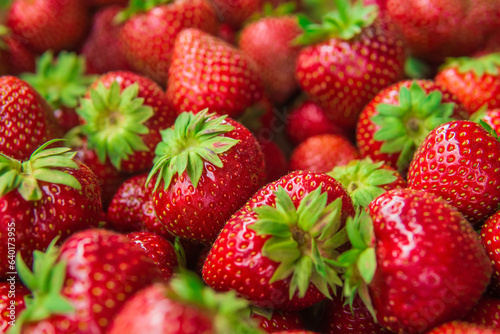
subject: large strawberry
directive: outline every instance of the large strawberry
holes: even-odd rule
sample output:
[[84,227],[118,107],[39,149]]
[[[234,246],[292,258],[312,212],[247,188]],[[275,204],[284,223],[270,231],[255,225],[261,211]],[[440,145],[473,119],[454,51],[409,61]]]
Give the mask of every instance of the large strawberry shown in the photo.
[[482,228],[480,234],[482,243],[487,252],[492,264],[494,271],[491,281],[489,292],[497,297],[500,297],[500,212],[497,212],[488,218]]
[[169,72],[167,95],[179,114],[184,111],[198,112],[206,108],[213,110],[220,114],[226,114],[233,118],[237,117],[249,107],[261,100],[263,96],[263,86],[248,57],[236,48],[215,37],[196,29],[184,29],[177,37],[172,57],[172,62]]
[[348,220],[346,228],[353,248],[339,256],[338,264],[346,266],[343,294],[351,300],[358,294],[380,324],[391,331],[399,333],[422,333],[442,323],[463,317],[472,309],[485,290],[492,274],[491,265],[477,235],[468,221],[453,207],[435,195],[412,189],[395,189],[382,194],[369,205],[369,213],[363,211],[353,219]]
[[186,28],[197,28],[212,34],[216,34],[218,30],[218,23],[215,11],[208,0],[154,0],[150,1],[130,1],[129,7],[116,18],[120,22],[124,22],[120,34],[120,43],[123,51],[130,64],[139,72],[151,77],[162,85],[166,84],[174,46],[177,34]]
[[382,15],[377,16],[377,6],[364,6],[360,0],[351,5],[349,0],[335,0],[338,9],[324,16],[322,25],[315,24],[302,16],[300,23],[306,32],[298,39],[299,43],[309,45],[302,50],[297,61],[296,73],[299,83],[303,89],[312,99],[322,107],[330,119],[346,127],[354,128],[361,110],[379,91],[402,78],[405,55],[403,44],[395,27],[387,21],[386,17]]
[[102,229],[91,229],[71,235],[58,249],[53,241],[45,253],[35,251],[35,260],[32,272],[19,256],[17,260],[18,273],[33,295],[24,312],[18,315],[16,327],[12,328],[9,334],[21,333],[26,334],[44,333],[48,332],[53,333],[94,334],[105,333],[115,315],[129,297],[139,290],[159,280],[160,273],[156,266],[133,241],[120,234]]
[[335,260],[339,254],[338,248],[346,242],[344,224],[346,218],[354,212],[350,198],[338,181],[325,174],[298,171],[289,174],[259,190],[227,223],[212,246],[203,268],[203,277],[206,283],[219,291],[235,290],[258,307],[288,310],[298,310],[303,309],[329,297],[337,285],[341,285],[337,267],[331,265],[331,261]]
[[408,174],[408,187],[415,189],[420,189],[434,194],[441,197],[457,208],[473,225],[477,226],[489,216],[496,211],[500,202],[500,179],[498,175],[500,168],[500,142],[495,132],[491,134],[479,124],[468,121],[452,121],[439,126],[430,133],[423,142],[411,162]]
[[480,107],[485,106],[489,109],[500,108],[500,53],[493,53],[477,57],[471,57],[451,58],[447,62],[436,76],[435,81],[441,84],[458,97],[459,101],[464,105],[469,114],[476,112]]
[[467,118],[468,114],[455,96],[444,87],[429,80],[405,80],[389,86],[377,94],[364,108],[360,115],[356,131],[356,137],[357,145],[363,157],[369,157],[376,161],[383,161],[390,166],[405,174],[415,151],[428,134],[437,126],[453,119],[462,119]]
[[158,144],[156,151],[155,165],[149,176],[148,181],[157,174],[154,193],[154,206],[157,217],[172,234],[207,244],[214,240],[225,223],[265,182],[265,173],[264,158],[256,140],[248,130],[238,123],[224,116],[209,114],[206,110],[196,114],[186,112],[179,115],[173,127],[161,132],[163,141]]
[[25,159],[29,157],[33,151],[48,140],[56,138],[62,135],[53,116],[53,111],[43,98],[28,84],[24,81],[15,77],[8,76],[4,76],[0,78],[0,113],[2,116],[0,119],[0,152],[17,159]]
[[31,262],[33,249],[44,250],[56,236],[65,237],[77,231],[93,227],[97,227],[102,209],[101,204],[100,190],[94,173],[87,167],[73,158],[76,153],[67,148],[59,148],[45,149],[54,141],[49,141],[34,152],[29,159],[22,161],[16,160],[0,153],[0,255],[4,260],[0,262],[0,277],[6,277],[8,272],[15,272],[14,265],[15,254],[11,254],[10,250],[14,248],[16,252],[20,252],[27,261]]

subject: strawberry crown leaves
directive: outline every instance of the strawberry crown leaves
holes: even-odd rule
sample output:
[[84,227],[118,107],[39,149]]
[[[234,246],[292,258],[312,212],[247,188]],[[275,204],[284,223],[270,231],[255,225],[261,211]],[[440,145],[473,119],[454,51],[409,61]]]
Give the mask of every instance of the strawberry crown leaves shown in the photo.
[[341,183],[350,195],[355,206],[365,207],[377,197],[386,191],[381,187],[397,180],[396,172],[391,170],[381,168],[385,162],[373,162],[369,157],[362,160],[353,160],[346,165],[335,167],[331,172],[327,173]]
[[486,122],[482,119],[481,118],[478,122],[481,127],[486,130],[489,134],[493,136],[495,139],[500,140],[499,134],[495,131],[490,124]]
[[400,152],[397,164],[399,171],[403,171],[411,160],[416,149],[431,131],[439,125],[453,120],[451,117],[455,104],[453,103],[442,103],[442,93],[437,90],[427,94],[423,88],[414,80],[409,89],[406,87],[401,87],[399,93],[399,105],[381,103],[377,105],[376,109],[378,113],[370,119],[381,128],[374,135],[374,139],[378,141],[382,141],[381,152],[388,153],[395,153]]
[[202,310],[210,312],[214,320],[215,333],[220,334],[230,333],[243,334],[262,334],[263,332],[257,328],[250,318],[250,309],[248,301],[237,297],[235,291],[231,291],[219,293],[204,284],[197,275],[186,270],[181,270],[181,272],[170,281],[167,293],[168,298],[197,307]]
[[[6,37],[9,35],[10,31],[5,25],[1,25],[0,23],[0,50],[8,50],[9,48],[7,44],[4,39]],[[0,7],[1,9],[1,4],[2,0],[0,0]]]
[[83,96],[91,83],[95,80],[95,76],[85,75],[86,67],[85,58],[74,53],[62,51],[55,59],[52,51],[47,51],[37,60],[36,73],[23,73],[20,78],[25,80],[37,90],[51,105],[54,109],[58,109],[62,106],[70,108],[76,108],[78,104],[78,100]]
[[444,64],[443,68],[457,68],[459,73],[463,73],[472,72],[479,78],[486,74],[495,76],[499,75],[500,61],[500,53],[497,52],[474,58],[475,57],[466,57],[448,58]]
[[130,18],[136,14],[149,11],[155,7],[172,2],[172,0],[130,0],[127,8],[120,12],[115,16],[114,21],[116,24],[120,24],[126,21]]
[[338,254],[336,249],[348,241],[345,228],[340,229],[341,223],[342,199],[338,198],[327,206],[327,193],[321,193],[321,185],[302,199],[298,208],[295,207],[288,193],[281,186],[274,192],[276,199],[275,207],[269,206],[258,207],[254,209],[258,216],[257,220],[250,228],[256,231],[257,235],[271,235],[263,247],[263,255],[280,264],[269,281],[271,283],[291,277],[289,296],[291,300],[297,291],[300,298],[304,296],[310,284],[314,284],[324,295],[330,298],[329,288],[336,292],[336,285],[341,286],[342,282],[339,277],[337,268],[329,264],[328,260],[335,259]]
[[298,15],[298,22],[305,32],[294,40],[294,44],[303,45],[309,45],[325,41],[332,38],[339,38],[345,40],[350,40],[361,32],[363,28],[371,25],[378,15],[378,7],[375,5],[366,6],[362,0],[357,0],[354,4],[347,0],[334,0],[337,9],[324,15],[321,24],[315,23],[303,15]]
[[275,7],[272,3],[266,1],[263,6],[261,11],[253,14],[250,18],[245,21],[243,25],[247,25],[260,19],[268,17],[279,17],[291,14],[296,10],[296,3],[292,2],[287,2],[279,5]]
[[137,151],[149,151],[148,147],[144,143],[140,135],[148,134],[149,130],[143,123],[153,116],[153,107],[144,104],[144,98],[138,98],[139,85],[135,83],[127,87],[121,92],[119,83],[114,81],[108,89],[100,82],[96,89],[91,89],[89,98],[85,98],[81,100],[77,113],[86,122],[81,128],[82,133],[88,137],[89,147],[95,150],[100,161],[104,163],[108,157],[113,165],[119,170],[122,160],[126,160]]
[[227,151],[240,141],[222,135],[235,129],[232,125],[225,123],[226,115],[222,116],[216,117],[215,113],[209,114],[207,108],[197,114],[190,112],[183,112],[176,119],[173,127],[161,131],[162,137],[162,141],[156,146],[154,165],[145,183],[149,183],[152,177],[158,173],[161,176],[157,178],[154,189],[155,191],[163,179],[165,190],[169,187],[173,177],[186,172],[192,184],[196,188],[203,172],[204,166],[204,160],[220,168],[224,165],[218,155]]
[[40,181],[65,185],[80,190],[81,186],[78,180],[73,176],[63,171],[58,170],[55,168],[67,168],[78,169],[78,165],[73,159],[76,154],[72,149],[65,147],[46,149],[46,147],[56,142],[62,141],[62,139],[55,139],[45,143],[32,153],[28,161],[22,162],[0,153],[0,197],[16,189],[26,201],[36,201],[42,199],[42,192],[38,183]]
[[53,315],[62,315],[74,312],[74,307],[68,299],[61,294],[64,285],[66,273],[66,265],[65,261],[58,261],[59,255],[59,250],[55,245],[59,237],[55,237],[44,253],[38,250],[34,251],[33,271],[30,270],[18,252],[16,259],[16,264],[18,275],[26,286],[33,294],[25,299],[26,304],[26,308],[19,316],[16,322],[16,326],[12,326],[7,333],[10,334],[16,334],[21,333],[22,325],[26,323],[40,321],[48,318]]
[[9,8],[11,5],[13,0],[0,0],[0,9],[4,9],[4,10]]

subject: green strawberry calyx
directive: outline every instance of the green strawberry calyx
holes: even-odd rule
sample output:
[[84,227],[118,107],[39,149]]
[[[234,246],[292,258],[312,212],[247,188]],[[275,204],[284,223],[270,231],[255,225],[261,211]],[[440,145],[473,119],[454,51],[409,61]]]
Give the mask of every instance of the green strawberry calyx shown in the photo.
[[321,193],[321,186],[305,196],[296,209],[288,193],[281,186],[274,192],[276,199],[275,206],[264,206],[253,208],[257,215],[257,220],[250,228],[256,231],[257,235],[271,236],[265,243],[262,250],[264,256],[278,263],[278,267],[270,280],[271,283],[291,277],[289,293],[290,300],[298,292],[299,299],[305,295],[311,282],[322,293],[327,297],[331,298],[330,289],[335,292],[337,286],[343,285],[338,273],[340,269],[329,262],[339,255],[337,248],[347,242],[346,229],[341,227],[342,199],[338,198],[327,205],[327,193]]
[[261,11],[255,13],[248,19],[243,23],[244,26],[257,21],[263,18],[274,17],[279,17],[289,15],[293,13],[296,9],[296,3],[292,2],[288,2],[275,6],[271,3],[266,1],[263,6]]
[[115,24],[120,24],[126,21],[136,14],[141,13],[147,12],[156,7],[165,4],[172,2],[174,0],[130,0],[127,8],[117,14],[114,19]]
[[33,294],[25,299],[26,309],[20,314],[16,321],[16,325],[11,327],[7,333],[10,334],[17,334],[21,333],[23,324],[40,321],[48,318],[53,315],[63,315],[74,312],[74,306],[62,293],[66,275],[66,262],[58,260],[60,253],[56,245],[58,238],[57,236],[50,244],[45,252],[35,250],[34,253],[33,271],[29,269],[19,253],[16,258],[16,266],[18,274],[22,281]]
[[80,99],[87,90],[89,85],[95,80],[95,76],[85,75],[86,67],[86,62],[84,57],[73,53],[63,51],[55,59],[52,51],[47,51],[37,60],[36,69],[36,73],[23,73],[20,78],[25,80],[37,90],[49,103],[54,109],[58,109],[63,106],[69,108],[76,108]]
[[71,148],[64,147],[45,149],[50,145],[63,139],[55,139],[45,143],[32,153],[29,159],[23,162],[12,158],[0,153],[0,197],[16,189],[25,201],[36,201],[42,199],[42,191],[38,181],[43,181],[51,183],[65,185],[80,190],[82,186],[75,177],[57,168],[66,168],[79,169],[78,165],[73,159],[76,154]]
[[156,146],[154,165],[147,179],[147,185],[158,172],[159,176],[156,180],[154,190],[156,191],[162,180],[164,183],[164,190],[168,189],[174,176],[181,175],[186,172],[193,186],[196,188],[204,170],[204,163],[208,162],[219,168],[223,167],[223,163],[219,157],[220,154],[226,152],[240,141],[223,135],[235,130],[233,126],[225,122],[226,116],[218,116],[214,113],[208,115],[208,109],[206,109],[196,114],[189,112],[183,112],[176,119],[173,127],[161,131],[162,141]]
[[100,81],[97,88],[90,90],[90,98],[85,98],[80,101],[80,107],[76,110],[78,115],[86,122],[81,128],[82,133],[87,136],[89,147],[95,150],[99,159],[103,164],[108,157],[110,161],[119,171],[123,160],[127,160],[134,152],[150,150],[143,141],[142,136],[149,133],[149,128],[143,124],[154,115],[152,107],[145,104],[145,98],[138,98],[139,87],[137,83],[128,86],[121,91],[119,83],[114,81],[108,89]]
[[374,134],[375,141],[382,141],[381,152],[386,153],[399,153],[397,165],[399,171],[403,172],[411,160],[416,149],[420,144],[433,129],[442,124],[454,120],[451,118],[455,104],[453,103],[442,103],[442,93],[437,90],[427,94],[423,88],[414,80],[409,89],[406,87],[401,87],[399,93],[399,104],[391,104],[381,103],[376,106],[377,114],[370,119],[381,128]]
[[201,310],[207,312],[213,319],[214,329],[214,333],[219,334],[233,333],[238,334],[262,334],[263,332],[258,328],[250,317],[251,311],[248,301],[237,297],[235,291],[231,291],[220,293],[205,285],[203,283],[197,275],[186,270],[181,270],[169,283],[166,296],[170,299],[175,301],[196,307]]
[[324,15],[321,24],[315,23],[303,15],[298,15],[298,22],[305,32],[294,40],[294,44],[303,45],[308,45],[323,42],[333,38],[339,38],[343,40],[349,40],[359,34],[366,27],[370,26],[375,20],[378,15],[378,6],[374,5],[365,5],[362,0],[358,0],[352,4],[349,0],[334,0],[337,9]]
[[[3,50],[9,50],[9,48],[7,44],[4,39],[9,35],[10,31],[5,25],[1,25],[0,23],[0,51]],[[1,0],[0,0],[0,4],[1,2]],[[0,7],[1,9],[1,5]]]
[[365,207],[377,197],[385,192],[383,186],[391,183],[397,180],[396,171],[388,169],[381,168],[385,162],[373,162],[369,157],[361,160],[353,160],[346,165],[335,167],[332,171],[326,174],[331,176],[340,182],[348,192],[352,199],[355,207]]
[[479,78],[486,74],[494,76],[498,76],[500,72],[500,53],[493,53],[478,57],[463,57],[451,58],[447,59],[443,67],[444,68],[457,68],[459,73],[465,73],[472,72]]

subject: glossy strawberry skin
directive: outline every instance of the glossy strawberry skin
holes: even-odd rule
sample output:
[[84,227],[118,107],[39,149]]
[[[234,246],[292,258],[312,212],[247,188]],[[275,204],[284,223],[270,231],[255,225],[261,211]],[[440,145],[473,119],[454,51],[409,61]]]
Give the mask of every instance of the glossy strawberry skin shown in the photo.
[[489,292],[493,295],[500,298],[500,212],[497,212],[488,218],[483,226],[482,225],[480,236],[482,243],[491,261],[494,271],[489,289]]
[[172,178],[171,185],[165,191],[163,181],[154,193],[154,207],[157,216],[170,233],[179,237],[206,244],[213,242],[221,229],[227,221],[266,181],[264,157],[256,140],[249,131],[237,122],[228,118],[221,124],[230,124],[235,128],[222,136],[240,140],[237,144],[227,151],[219,155],[224,167],[219,168],[204,160],[204,170],[196,188],[194,188],[186,172],[181,175],[176,175]]
[[500,299],[487,296],[483,296],[473,309],[463,320],[469,322],[479,325],[492,328],[500,328]]
[[238,117],[249,107],[261,100],[263,96],[263,86],[248,57],[234,47],[219,39],[196,29],[184,29],[177,37],[172,57],[172,64],[169,70],[167,96],[179,114],[185,111],[199,112],[207,107],[221,115],[226,114],[233,118]]
[[28,84],[24,81],[15,77],[8,76],[0,77],[0,110],[2,117],[0,124],[0,131],[2,135],[0,138],[0,152],[16,159],[27,159],[33,151],[47,141],[62,136],[53,117],[53,111],[41,96]]
[[263,256],[262,251],[263,245],[271,236],[258,236],[250,227],[255,223],[257,215],[252,208],[275,204],[275,198],[274,191],[281,185],[290,196],[297,207],[303,197],[321,185],[323,191],[328,193],[328,204],[340,196],[342,200],[342,221],[354,213],[351,200],[339,182],[325,174],[297,171],[289,174],[259,190],[226,224],[214,243],[208,255],[202,271],[204,281],[217,291],[226,291],[234,289],[243,297],[251,301],[253,305],[265,308],[272,308],[293,311],[303,309],[327,298],[311,284],[303,298],[299,298],[296,293],[290,301],[289,296],[290,277],[270,284],[269,281],[279,264]]
[[120,35],[122,50],[130,63],[138,72],[151,77],[163,86],[166,84],[176,37],[184,28],[197,28],[212,34],[216,34],[218,29],[217,16],[209,1],[203,0],[177,0],[169,4],[160,5],[145,13],[139,13],[133,16],[123,24]]
[[408,187],[415,189],[419,189],[430,192],[441,197],[458,209],[471,224],[477,226],[489,216],[495,212],[500,200],[500,180],[498,176],[500,169],[499,153],[500,149],[500,142],[482,128],[479,124],[468,121],[452,121],[444,124],[433,130],[424,141],[415,155],[409,169],[408,178]]
[[301,87],[325,112],[331,120],[338,124],[351,129],[355,128],[359,114],[366,103],[370,101],[379,91],[402,78],[405,53],[402,40],[395,28],[384,16],[380,16],[373,24],[363,29],[360,34],[348,41],[333,39],[304,48],[298,57],[296,69],[296,75]]
[[[402,87],[410,88],[414,80],[406,80],[392,85],[379,92],[363,109],[360,115],[356,130],[356,141],[358,149],[363,157],[369,157],[375,161],[385,161],[386,164],[396,169],[399,156],[399,152],[391,153],[380,152],[383,142],[374,140],[374,135],[381,128],[372,121],[372,117],[378,115],[377,106],[381,104],[390,104],[399,105],[399,92]],[[464,107],[455,95],[449,91],[443,86],[431,80],[415,80],[418,85],[423,88],[426,94],[428,94],[434,91],[438,91],[442,93],[442,103],[455,103],[454,111],[452,116],[456,119],[465,119],[469,116]]]
[[371,298],[379,324],[395,332],[420,333],[442,323],[463,317],[472,309],[481,296],[490,280],[492,269],[486,254],[473,228],[456,209],[434,195],[422,191],[410,189],[397,189],[382,194],[370,204],[369,211],[373,221],[377,268],[373,279],[369,286]]
[[357,149],[345,136],[330,134],[324,134],[307,138],[307,139],[296,147],[290,158],[290,170],[304,170],[325,173],[331,171],[334,167],[347,164],[352,160],[361,158]]
[[23,285],[19,282],[15,282],[13,286],[9,280],[8,282],[0,282],[0,333],[5,333],[12,326],[8,323],[15,322],[17,316],[21,311],[25,309],[24,297],[30,295],[31,292]]
[[[44,250],[55,237],[60,235],[61,241],[73,233],[98,226],[100,216],[102,208],[99,185],[93,172],[83,164],[77,161],[79,169],[62,168],[61,170],[73,176],[80,182],[82,189],[78,190],[67,186],[40,181],[39,184],[43,194],[41,200],[28,202],[23,199],[16,189],[0,197],[0,254],[4,259],[8,259],[8,228],[15,226],[16,251],[20,251],[24,260],[30,265],[34,250]],[[0,261],[0,277],[5,277],[5,273],[10,271],[7,261]]]
[[279,311],[273,310],[270,319],[265,316],[254,312],[253,311],[251,317],[257,321],[260,327],[267,333],[273,333],[282,331],[287,330],[300,330],[305,329],[299,312],[293,312]]
[[500,331],[494,328],[489,328],[461,321],[454,321],[439,326],[426,333],[429,334],[500,334]]
[[60,249],[60,260],[66,261],[66,276],[62,293],[74,306],[76,311],[72,314],[55,316],[23,327],[23,333],[29,334],[42,333],[44,328],[54,334],[71,333],[77,334],[88,333],[104,333],[110,324],[112,319],[128,298],[141,289],[159,279],[160,274],[155,264],[144,253],[140,247],[126,237],[117,233],[106,230],[91,229],[74,234],[64,242]]

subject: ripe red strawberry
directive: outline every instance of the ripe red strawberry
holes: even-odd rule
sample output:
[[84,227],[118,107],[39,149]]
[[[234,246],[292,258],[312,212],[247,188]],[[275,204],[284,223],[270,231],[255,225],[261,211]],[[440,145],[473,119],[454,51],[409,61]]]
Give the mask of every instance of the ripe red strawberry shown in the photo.
[[326,173],[335,167],[341,165],[346,165],[352,160],[360,158],[358,150],[348,139],[341,135],[329,134],[324,134],[307,138],[307,139],[296,147],[292,153],[290,159],[290,170],[302,170]]
[[500,328],[500,299],[487,296],[483,296],[476,305],[473,309],[464,319],[464,321],[470,322],[478,325],[493,328]]
[[447,323],[434,328],[426,334],[500,334],[500,330],[493,328],[489,328],[461,321],[455,321]]
[[259,190],[226,224],[214,243],[203,267],[203,277],[206,283],[218,291],[233,290],[256,306],[292,311],[306,308],[330,296],[330,290],[341,284],[336,267],[329,265],[339,254],[338,248],[346,242],[343,226],[346,218],[354,212],[350,198],[338,181],[324,174],[300,171],[289,174]]
[[287,118],[286,133],[291,142],[296,145],[315,135],[328,134],[347,135],[344,128],[343,128],[328,118],[323,110],[315,103],[311,101],[306,101],[291,111]]
[[456,97],[444,87],[429,80],[405,80],[387,87],[367,104],[360,115],[356,131],[356,137],[357,145],[363,157],[369,157],[375,161],[383,161],[390,166],[398,169],[401,173],[405,174],[415,152],[421,143],[434,128],[443,123],[456,119],[465,119],[468,115]]
[[492,274],[491,265],[477,235],[469,223],[458,210],[433,194],[413,189],[395,189],[382,194],[369,205],[369,213],[362,212],[353,219],[347,221],[347,232],[353,248],[339,257],[338,264],[346,267],[343,293],[351,302],[357,291],[365,304],[381,325],[391,331],[399,333],[422,333],[442,323],[463,317],[472,309],[485,290]]
[[369,157],[361,160],[351,160],[348,164],[336,166],[328,174],[340,182],[352,198],[354,206],[366,207],[377,197],[388,190],[402,188],[406,188],[406,182],[401,175],[394,169],[386,165],[382,162],[375,163]]
[[19,36],[23,42],[34,51],[38,53],[42,53],[49,50],[56,52],[63,50],[70,50],[76,47],[79,42],[84,36],[86,32],[89,16],[87,8],[86,1],[76,0],[35,0],[31,1],[17,0],[13,0],[7,16],[7,25],[15,35]]
[[25,159],[29,157],[33,151],[48,140],[56,138],[62,135],[56,124],[52,110],[42,97],[26,82],[15,77],[8,76],[0,77],[0,112],[2,116],[0,120],[0,152],[16,159]]
[[260,12],[266,2],[274,6],[275,6],[288,1],[284,0],[271,0],[267,1],[263,0],[211,0],[217,11],[217,14],[221,22],[228,24],[234,28],[239,29],[247,19],[251,18],[252,15]]
[[16,75],[23,72],[35,70],[35,55],[23,45],[16,36],[12,35],[7,27],[0,24],[0,75]]
[[410,188],[423,190],[441,197],[457,208],[472,225],[477,226],[496,211],[500,201],[500,180],[498,176],[500,169],[500,141],[479,124],[468,121],[454,121],[443,124],[432,131],[425,139],[416,153],[410,165],[407,182]]
[[135,173],[147,170],[152,167],[155,147],[161,140],[160,130],[167,128],[173,124],[176,115],[166,98],[160,86],[150,79],[131,72],[122,71],[118,72],[110,72],[99,77],[91,86],[76,112],[82,119],[82,132],[87,138],[89,147],[95,150],[102,164],[108,159],[116,169],[131,173]]
[[464,106],[470,115],[477,111],[480,107],[485,106],[489,109],[500,108],[500,53],[494,53],[476,57],[472,57],[450,58],[437,75],[435,80],[457,96],[459,100]]
[[154,1],[131,1],[129,6],[121,15],[117,17],[118,21],[125,21],[121,29],[120,38],[121,47],[128,61],[137,71],[154,79],[163,86],[167,83],[168,71],[171,61],[176,37],[183,29],[192,27],[205,31],[211,34],[216,34],[218,30],[217,16],[210,2],[206,0],[156,0]]
[[18,314],[25,309],[25,303],[24,298],[30,294],[30,291],[23,285],[19,282],[16,282],[16,278],[11,278],[13,279],[5,282],[0,282],[0,333],[5,333],[12,325],[16,326],[16,319]]
[[164,238],[156,234],[149,232],[134,232],[126,234],[126,236],[143,249],[148,257],[151,258],[160,270],[162,274],[162,278],[166,281],[170,279],[175,272],[178,271],[179,264],[177,252],[172,244]]
[[250,309],[245,301],[237,298],[234,292],[220,294],[205,286],[195,274],[187,272],[183,272],[170,281],[169,285],[159,284],[152,285],[142,290],[129,300],[115,318],[109,334],[163,333],[175,334],[206,333],[221,334],[236,333],[263,334],[249,319]]
[[169,99],[173,104],[178,113],[186,111],[198,112],[206,108],[217,111],[218,114],[226,114],[233,118],[239,117],[246,109],[263,98],[263,90],[261,82],[250,61],[243,53],[225,42],[215,37],[196,29],[184,29],[177,37],[172,56],[172,63],[169,70],[167,93]]
[[0,261],[0,277],[6,277],[8,272],[15,272],[14,261],[15,254],[10,254],[9,249],[15,248],[15,252],[20,252],[27,262],[31,263],[33,250],[44,250],[56,236],[64,238],[77,231],[93,227],[97,227],[102,209],[101,205],[100,190],[95,176],[91,170],[80,162],[72,160],[76,153],[67,148],[59,148],[45,149],[54,141],[49,141],[34,152],[29,159],[22,161],[0,154],[0,254],[4,260]]
[[304,35],[297,41],[303,44],[312,44],[302,50],[297,61],[296,73],[299,83],[304,91],[323,109],[330,119],[340,125],[350,128],[355,128],[360,111],[379,91],[402,78],[405,55],[403,43],[396,28],[390,23],[384,15],[377,15],[377,6],[364,6],[361,0],[356,1],[352,6],[348,0],[336,0],[338,10],[325,15],[323,19],[323,25],[316,24],[305,18],[300,19],[301,26],[305,29]]
[[500,133],[500,108],[495,109],[482,111],[479,111],[472,116],[471,120],[475,121],[481,119],[489,125],[490,125],[492,129],[496,131],[498,133]]
[[268,309],[264,309],[255,307],[252,307],[251,317],[257,321],[260,327],[267,333],[273,333],[282,331],[287,330],[303,330],[304,328],[301,317],[299,312],[291,312]]
[[227,221],[265,182],[265,169],[263,155],[256,140],[248,130],[238,123],[228,118],[214,114],[207,114],[208,109],[196,114],[184,112],[176,120],[174,126],[161,132],[163,141],[158,144],[156,151],[155,165],[149,175],[148,182],[158,173],[154,189],[154,206],[157,217],[162,222],[169,232],[179,237],[203,243],[211,243]]
[[300,51],[300,47],[292,44],[292,41],[300,35],[302,31],[295,16],[282,16],[280,17],[266,17],[261,19],[246,26],[241,32],[239,40],[239,47],[245,53],[256,63],[256,69],[259,74],[266,89],[267,95],[276,103],[285,103],[289,98],[298,88],[298,84],[295,78],[295,69],[296,61]]
[[286,155],[283,151],[276,143],[272,141],[262,140],[258,140],[265,159],[266,179],[268,183],[276,180],[283,176],[289,172],[289,166]]
[[18,322],[12,333],[34,334],[39,333],[105,333],[115,315],[130,296],[159,279],[160,273],[156,266],[133,241],[122,235],[104,229],[91,229],[74,234],[65,241],[58,250],[52,242],[46,253],[36,252],[33,272],[25,265],[21,258],[17,259],[19,275],[33,294],[33,298],[23,313],[18,316]]
[[490,286],[490,293],[497,297],[500,297],[500,212],[496,212],[487,219],[485,223],[481,229],[480,237],[483,245],[491,261],[494,270]]

